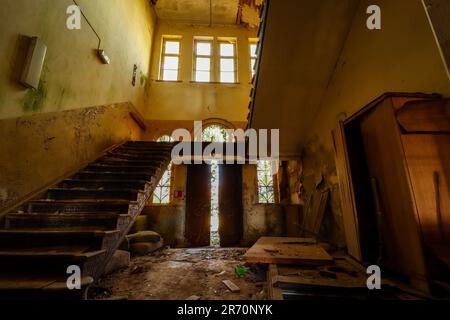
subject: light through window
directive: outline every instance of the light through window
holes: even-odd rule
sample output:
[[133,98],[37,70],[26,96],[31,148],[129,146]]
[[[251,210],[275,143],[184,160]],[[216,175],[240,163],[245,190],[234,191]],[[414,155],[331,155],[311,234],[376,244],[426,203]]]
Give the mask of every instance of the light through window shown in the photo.
[[236,73],[236,43],[233,41],[219,41],[220,63],[220,83],[233,83],[237,82]]
[[212,50],[212,41],[208,40],[195,40],[194,53],[194,80],[197,82],[211,82]]
[[[211,245],[215,246],[220,245],[219,228],[219,166],[217,161],[213,160],[211,163],[211,228],[210,232],[211,238]],[[213,124],[203,129],[202,136],[202,142],[224,142],[228,141],[229,137],[228,132],[222,126]]]
[[179,75],[180,53],[180,40],[176,39],[164,39],[163,44],[161,64],[161,73],[160,78],[165,81],[178,81]]
[[[169,204],[171,200],[171,190],[172,168],[172,164],[170,164],[168,168],[165,172],[160,181],[156,187],[153,196],[153,204]],[[158,142],[173,142],[172,136],[165,135],[155,140]]]
[[256,70],[257,52],[257,42],[254,41],[250,43],[250,56],[251,66],[250,64],[252,78],[254,77]]
[[274,182],[272,165],[272,161],[266,160],[260,160],[257,167],[258,189],[259,203],[263,203],[268,204],[275,203],[275,197]]

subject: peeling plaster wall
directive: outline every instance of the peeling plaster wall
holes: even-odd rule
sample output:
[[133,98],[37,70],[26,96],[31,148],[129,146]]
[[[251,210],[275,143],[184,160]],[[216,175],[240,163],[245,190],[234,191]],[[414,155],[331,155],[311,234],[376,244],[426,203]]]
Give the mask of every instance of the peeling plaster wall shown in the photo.
[[[102,65],[95,52],[98,45],[98,40],[83,18],[80,30],[67,30],[66,23],[68,6],[74,3],[70,0],[2,0],[0,14],[0,119],[13,118],[34,113],[43,113],[130,101],[142,112],[146,104],[147,85],[146,81],[149,71],[152,43],[156,17],[147,0],[79,0],[78,3],[102,39],[102,47],[111,59],[111,65]],[[40,85],[38,90],[27,89],[18,83],[17,79],[20,75],[21,65],[26,48],[24,38],[37,36],[47,45],[48,49]],[[134,63],[138,66],[136,87],[132,86],[132,76]]]
[[117,104],[108,106],[103,106],[59,112],[42,114],[36,114],[13,119],[0,120],[0,136],[4,138],[0,139],[0,214],[6,207],[16,204],[24,198],[41,190],[44,186],[62,179],[70,172],[79,168],[83,163],[93,160],[99,153],[115,144],[128,140],[139,140],[141,136],[141,130],[131,118],[129,114],[132,109],[129,104]]
[[[243,246],[252,246],[261,236],[283,236],[285,233],[285,220],[282,206],[277,204],[257,204],[258,200],[256,173],[256,167],[251,165],[245,165],[243,168],[243,200],[244,222]],[[182,198],[175,199],[168,205],[159,205],[155,206],[149,205],[145,208],[144,212],[149,218],[150,228],[155,231],[161,234],[167,244],[174,247],[182,247],[186,245],[185,238],[186,195],[187,167],[184,165],[174,167],[172,178],[172,194],[176,194],[178,191],[182,191]]]
[[257,174],[256,165],[243,165],[243,198],[244,220],[244,225],[243,246],[252,246],[261,236],[283,236],[285,233],[285,219],[282,206],[278,204],[258,204]]
[[[150,229],[159,233],[164,239],[164,243],[173,247],[181,247],[185,246],[185,228],[186,206],[186,192],[187,170],[187,166],[183,165],[178,166],[173,166],[172,171],[172,183],[171,187],[172,199],[171,203],[167,205],[153,205],[149,204],[144,210],[144,214],[148,216]],[[182,192],[182,198],[176,198],[173,196],[179,192]]]
[[[199,120],[211,118],[221,118],[230,121],[246,121],[248,113],[249,96],[251,89],[251,80],[249,38],[255,38],[257,30],[250,30],[236,26],[195,26],[159,20],[157,26],[153,53],[149,92],[150,100],[148,111],[145,115],[147,119],[158,120]],[[231,37],[237,38],[238,62],[238,84],[198,83],[192,83],[193,63],[193,50],[194,36]],[[165,82],[159,81],[159,73],[162,39],[163,35],[173,35],[182,36],[179,82]]]
[[[147,120],[148,128],[143,138],[144,140],[153,141],[164,135],[171,135],[175,130],[180,129],[185,129],[193,133],[194,129],[194,121],[174,120],[175,121],[167,120]],[[233,122],[227,122],[227,128],[230,127],[237,129],[245,129],[248,123],[243,121],[238,122],[237,121]],[[205,119],[202,124],[205,126],[212,123],[224,124],[224,120],[220,119]]]
[[[306,199],[315,189],[319,182],[319,189],[331,188],[331,199],[324,220],[322,235],[329,235],[329,239],[325,239],[340,247],[345,246],[345,236],[343,228],[337,177],[335,165],[331,132],[337,125],[337,117],[341,114],[351,115],[368,103],[385,92],[412,92],[439,93],[450,97],[450,84],[443,61],[422,4],[420,0],[376,0],[362,0],[333,76],[330,80],[327,92],[309,130],[308,144],[303,149],[303,166],[302,183],[305,190],[301,198]],[[366,28],[367,7],[373,4],[379,5],[382,11],[382,30],[371,31]]]

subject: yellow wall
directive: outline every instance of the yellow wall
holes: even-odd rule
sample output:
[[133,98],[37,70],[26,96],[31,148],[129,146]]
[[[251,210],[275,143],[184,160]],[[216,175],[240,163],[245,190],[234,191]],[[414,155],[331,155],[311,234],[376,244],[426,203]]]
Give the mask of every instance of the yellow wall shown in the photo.
[[[439,93],[445,96],[450,96],[450,83],[446,74],[446,70],[424,9],[420,0],[362,0],[351,29],[320,109],[309,129],[308,144],[302,149],[303,161],[302,183],[307,194],[303,195],[305,199],[316,190],[317,181],[321,181],[321,188],[331,188],[330,208],[333,214],[325,217],[324,225],[327,229],[328,241],[341,246],[345,246],[345,238],[340,207],[340,199],[331,132],[338,125],[337,117],[341,112],[350,116],[371,101],[386,92],[412,92]],[[382,31],[371,31],[366,28],[366,8],[372,4],[380,5],[382,12]]]
[[[319,135],[320,142],[324,142],[331,147],[331,131],[336,125],[336,118],[339,113],[344,112],[349,116],[377,97],[386,92],[414,92],[437,93],[450,97],[450,82],[446,74],[446,70],[423,6],[420,0],[380,0],[376,1],[364,0],[360,6],[345,46],[319,113],[311,127],[310,133]],[[366,8],[372,4],[378,4],[382,11],[382,31],[371,31],[366,28]]]
[[[86,22],[82,20],[82,29],[70,31],[66,27],[67,7],[74,3],[70,0],[3,0],[1,4],[0,17],[0,118],[11,118],[38,112],[51,112],[107,104],[131,101],[138,109],[143,110],[145,94],[145,81],[149,68],[154,26],[156,19],[148,0],[78,0],[79,4],[103,41],[102,47],[111,59],[111,65],[102,65],[94,51],[97,47],[98,41]],[[48,47],[47,55],[43,72],[40,91],[28,90],[17,83],[17,58],[23,50],[20,49],[20,35],[29,37],[38,35]],[[136,88],[131,85],[132,74],[134,64],[138,65],[138,76]]]
[[[159,21],[156,29],[151,72],[151,85],[149,91],[149,101],[146,118],[154,120],[201,120],[209,118],[220,118],[230,121],[246,121],[251,85],[249,46],[248,38],[254,38],[257,30],[250,30],[240,27],[215,27],[197,26]],[[238,84],[196,83],[192,83],[193,55],[193,40],[194,36],[234,37],[238,39]],[[182,36],[180,82],[159,82],[159,70],[162,39],[163,35],[177,35]]]
[[30,196],[41,190],[47,185],[63,179],[73,170],[79,170],[84,163],[94,160],[104,150],[116,144],[129,140],[140,140],[142,131],[130,116],[131,105],[125,103],[115,105],[103,106],[50,113],[29,115],[14,119],[6,119],[0,120],[0,136],[5,138],[0,140],[0,214],[10,206],[15,205]]

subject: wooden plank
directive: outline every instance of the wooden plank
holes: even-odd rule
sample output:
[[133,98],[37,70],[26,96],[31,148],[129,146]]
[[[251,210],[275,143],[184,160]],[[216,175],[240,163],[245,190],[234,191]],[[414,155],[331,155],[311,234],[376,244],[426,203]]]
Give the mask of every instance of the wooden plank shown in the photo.
[[329,189],[324,191],[316,191],[313,195],[310,204],[306,209],[302,231],[303,236],[308,236],[317,237],[320,231],[328,200],[329,196]]
[[222,281],[225,286],[233,293],[239,293],[240,291],[240,289],[236,284],[229,280],[224,280]]
[[380,228],[384,244],[383,253],[381,257],[380,266],[410,276],[411,282],[415,288],[428,292],[427,275],[425,259],[423,252],[423,240],[420,234],[416,204],[411,193],[411,183],[402,142],[400,129],[391,100],[386,100],[361,121],[361,131],[364,143],[367,162],[370,176],[376,179],[379,190],[380,200],[384,210],[380,222]]
[[[430,247],[437,246],[445,247],[450,245],[450,196],[450,185],[449,181],[450,173],[450,134],[420,134],[401,134],[402,140],[414,197],[419,217],[418,222],[420,223],[421,231],[425,241]],[[438,250],[443,253],[446,251]]]
[[353,185],[351,177],[351,173],[348,156],[347,146],[345,136],[344,126],[341,121],[337,129],[333,131],[333,136],[335,155],[336,167],[338,176],[341,201],[341,206],[348,253],[359,261],[362,261],[362,255],[360,243],[359,228],[355,202]]
[[406,103],[401,109],[397,111],[397,120],[403,129],[408,132],[433,132],[444,133],[442,132],[450,133],[450,100],[446,99],[441,100],[421,101],[415,101]]
[[333,262],[333,258],[321,247],[317,245],[315,239],[301,238],[281,238],[261,237],[253,247],[248,250],[244,256],[245,261],[257,263],[280,264],[292,264],[315,265],[326,265]]
[[273,301],[277,301],[284,300],[282,289],[274,285],[274,281],[278,275],[277,265],[273,264],[272,263],[269,267],[267,274],[267,283],[268,299]]
[[286,235],[289,237],[297,237],[301,235],[302,220],[301,218],[302,214],[301,214],[303,206],[299,205],[284,205],[283,208],[286,218]]

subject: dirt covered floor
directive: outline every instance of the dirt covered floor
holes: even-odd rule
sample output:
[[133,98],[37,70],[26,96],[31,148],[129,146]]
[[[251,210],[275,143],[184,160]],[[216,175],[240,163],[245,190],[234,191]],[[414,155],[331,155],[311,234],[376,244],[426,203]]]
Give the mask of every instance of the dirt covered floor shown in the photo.
[[[97,287],[91,288],[95,299],[161,300],[185,300],[193,296],[197,296],[202,300],[262,300],[267,298],[263,286],[265,279],[265,272],[254,266],[250,266],[243,261],[243,255],[246,250],[242,249],[204,248],[200,249],[166,249],[147,256],[133,258],[128,268],[116,272],[104,278]],[[240,288],[240,293],[233,293],[224,285],[223,280],[230,280]],[[243,276],[239,277],[235,271],[235,267],[248,267],[249,271]]]

